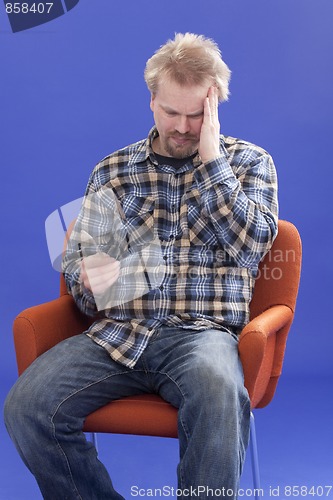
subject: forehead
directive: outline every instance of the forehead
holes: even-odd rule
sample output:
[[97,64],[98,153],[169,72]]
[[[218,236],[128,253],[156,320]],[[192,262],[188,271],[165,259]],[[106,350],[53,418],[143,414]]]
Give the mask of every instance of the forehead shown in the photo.
[[208,81],[200,85],[181,85],[170,79],[164,79],[159,82],[158,89],[154,97],[158,102],[162,106],[179,112],[183,112],[189,114],[200,111],[203,107],[205,98],[207,97],[209,86],[212,85]]

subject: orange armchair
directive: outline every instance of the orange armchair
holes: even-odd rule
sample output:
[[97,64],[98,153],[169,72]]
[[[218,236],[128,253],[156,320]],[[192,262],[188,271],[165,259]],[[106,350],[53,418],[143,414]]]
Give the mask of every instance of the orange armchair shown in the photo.
[[[260,265],[250,309],[250,322],[244,327],[239,339],[239,352],[243,367],[246,387],[249,393],[252,409],[265,407],[273,398],[282,369],[287,338],[294,316],[301,269],[301,242],[299,234],[294,225],[286,221],[279,221],[279,233],[271,249]],[[81,333],[88,328],[92,320],[81,313],[76,306],[72,297],[68,294],[64,280],[61,274],[60,296],[52,301],[26,309],[15,318],[13,329],[19,375],[41,354],[67,337]],[[86,419],[84,431],[94,433],[98,432],[145,435],[167,437],[177,437],[177,410],[158,396],[153,394],[125,398],[112,402],[90,414]],[[253,413],[251,423],[251,444],[254,487],[259,488],[259,474]]]

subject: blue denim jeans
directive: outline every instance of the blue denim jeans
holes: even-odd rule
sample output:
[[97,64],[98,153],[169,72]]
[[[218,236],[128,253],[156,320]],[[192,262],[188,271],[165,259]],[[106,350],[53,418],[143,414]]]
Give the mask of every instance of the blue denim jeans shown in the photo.
[[85,417],[94,410],[113,400],[126,396],[145,393],[158,393],[167,401],[179,409],[178,418],[180,457],[178,468],[178,478],[179,498],[237,498],[237,491],[249,435],[250,404],[247,392],[244,387],[242,369],[238,355],[237,340],[230,334],[215,330],[197,331],[163,327],[155,333],[134,369],[129,369],[111,359],[107,352],[84,334],[67,339],[38,358],[21,376],[8,395],[5,405],[5,419],[7,428],[23,460],[36,479],[43,496],[46,500],[71,499],[95,500],[119,499],[123,498],[113,487],[109,474],[98,458],[93,444],[87,440],[82,430]]

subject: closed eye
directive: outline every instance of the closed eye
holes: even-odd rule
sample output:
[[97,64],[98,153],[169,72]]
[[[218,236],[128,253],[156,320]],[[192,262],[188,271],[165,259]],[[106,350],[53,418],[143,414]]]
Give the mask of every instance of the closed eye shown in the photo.
[[203,112],[199,112],[201,113],[197,113],[192,115],[187,116],[190,118],[200,118],[202,117],[204,113]]
[[[202,117],[204,113],[202,112],[204,111],[193,114],[186,115],[187,118],[190,119],[197,119],[202,118]],[[174,117],[179,115],[180,114],[175,111],[171,110],[168,110],[164,109],[165,113],[170,117]]]

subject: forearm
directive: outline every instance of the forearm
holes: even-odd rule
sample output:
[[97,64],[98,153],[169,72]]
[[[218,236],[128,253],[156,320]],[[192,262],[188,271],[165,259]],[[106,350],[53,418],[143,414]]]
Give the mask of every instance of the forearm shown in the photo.
[[272,159],[268,154],[262,155],[250,162],[246,166],[238,165],[232,168],[228,161],[227,154],[222,154],[212,162],[201,165],[196,172],[196,179],[202,202],[204,213],[214,225],[216,235],[224,249],[240,266],[249,267],[255,267],[269,249],[277,233],[277,220],[278,214],[276,173]]

